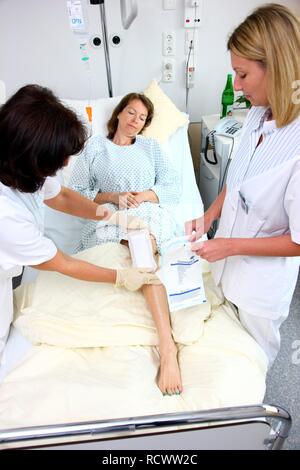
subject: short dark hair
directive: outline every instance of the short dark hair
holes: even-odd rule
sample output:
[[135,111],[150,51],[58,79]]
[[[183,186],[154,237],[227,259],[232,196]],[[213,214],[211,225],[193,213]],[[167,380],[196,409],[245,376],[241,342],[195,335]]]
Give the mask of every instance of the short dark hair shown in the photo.
[[35,85],[26,85],[18,90],[0,109],[0,181],[5,185],[26,193],[33,193],[42,187],[47,176],[54,176],[58,169],[63,167],[68,157],[81,151],[87,138],[87,130],[74,112],[63,105],[50,89]]
[[139,100],[143,103],[146,108],[148,112],[147,117],[145,123],[141,132],[150,125],[154,114],[154,108],[153,104],[150,99],[141,93],[130,93],[125,96],[121,100],[114,110],[111,117],[107,123],[108,133],[107,137],[112,140],[118,128],[118,116],[125,108],[128,104],[134,100]]

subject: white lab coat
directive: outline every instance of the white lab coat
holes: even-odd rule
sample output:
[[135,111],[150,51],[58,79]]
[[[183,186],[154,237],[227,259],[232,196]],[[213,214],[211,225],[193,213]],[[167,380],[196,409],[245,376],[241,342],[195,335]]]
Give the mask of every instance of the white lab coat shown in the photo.
[[[278,166],[242,182],[227,192],[224,202],[219,228],[215,237],[236,238],[274,237],[290,233],[293,241],[300,245],[300,156],[289,160]],[[242,256],[235,256],[212,263],[212,272],[216,284],[221,284],[226,298],[235,304],[239,309],[247,311],[247,313],[275,320],[286,318],[297,279],[299,267],[299,258]]]
[[43,200],[55,197],[61,191],[61,186],[55,178],[47,178],[43,188],[39,191],[33,194],[22,193],[16,190],[11,189],[0,183],[0,357],[6,341],[13,316],[12,289],[12,277],[19,275],[22,271],[22,266],[35,265],[47,261],[55,256],[57,249],[52,241],[43,236]]

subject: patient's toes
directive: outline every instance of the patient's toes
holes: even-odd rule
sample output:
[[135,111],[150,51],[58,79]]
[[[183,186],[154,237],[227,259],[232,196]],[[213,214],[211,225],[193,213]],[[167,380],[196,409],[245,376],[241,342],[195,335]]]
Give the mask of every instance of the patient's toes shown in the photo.
[[182,389],[181,379],[179,367],[177,360],[177,354],[173,352],[172,353],[162,354],[161,352],[161,359],[160,370],[159,374],[158,385],[160,389],[163,394],[174,395],[179,393]]

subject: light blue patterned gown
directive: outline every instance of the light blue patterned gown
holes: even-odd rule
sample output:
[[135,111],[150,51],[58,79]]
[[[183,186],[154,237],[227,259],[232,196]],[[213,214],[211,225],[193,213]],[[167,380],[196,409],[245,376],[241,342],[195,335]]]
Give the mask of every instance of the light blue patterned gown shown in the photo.
[[[170,208],[179,203],[180,194],[180,184],[178,176],[168,159],[163,153],[159,145],[155,140],[138,135],[134,143],[128,146],[120,146],[106,138],[98,135],[92,137],[86,145],[84,150],[78,158],[74,165],[69,186],[93,201],[98,192],[142,192],[150,189],[154,191],[159,199],[159,203],[144,202],[137,208],[126,209],[129,215],[136,216],[146,221],[155,237],[159,252],[162,243],[170,239],[176,235],[176,224],[171,214]],[[82,232],[82,240],[77,252],[105,242],[119,242],[123,239],[127,239],[126,232],[120,227],[104,225],[104,222],[87,221]],[[113,212],[119,209],[116,205],[108,203],[104,205]]]

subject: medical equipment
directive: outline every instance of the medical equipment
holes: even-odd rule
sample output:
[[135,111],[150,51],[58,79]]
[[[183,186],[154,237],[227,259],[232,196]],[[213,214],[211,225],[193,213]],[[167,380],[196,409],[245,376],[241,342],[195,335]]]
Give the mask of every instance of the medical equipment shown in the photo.
[[187,28],[199,28],[202,24],[202,22],[203,0],[185,0],[184,13],[184,27]]
[[202,304],[207,301],[203,284],[201,259],[191,251],[190,246],[189,237],[183,236],[171,240],[163,244],[161,250],[161,255],[160,270],[156,273],[165,286],[167,293],[169,308],[171,312]]
[[[199,1],[185,0],[185,27],[192,28],[192,38],[189,34],[186,37],[188,52],[188,57],[185,66],[185,77],[186,99],[186,112],[188,112],[189,89],[193,87],[194,85],[196,67],[195,60],[195,50],[196,32],[196,28],[200,26],[200,19],[198,13]],[[193,19],[190,18],[191,10],[193,10]]]
[[149,268],[156,269],[156,263],[153,254],[152,246],[150,237],[149,230],[146,229],[137,231],[128,232],[128,242],[133,264],[134,267]]
[[[88,95],[89,97],[88,101],[90,102],[92,93],[91,86],[90,58],[88,52],[88,19],[86,9],[86,5],[84,6],[80,0],[67,0],[67,7],[70,25],[72,31],[79,43],[79,47],[81,56],[81,60],[83,63],[87,74],[89,91]],[[90,127],[92,126],[92,108],[89,102],[85,109]]]
[[79,42],[79,46],[81,54],[81,59],[85,66],[86,70],[89,70],[89,56],[87,51],[88,39],[88,20],[86,10],[82,4],[81,0],[67,0],[67,7],[69,19],[70,26],[72,31],[76,38]]
[[201,143],[200,166],[200,172],[199,187],[205,210],[209,208],[223,188],[226,178],[228,169],[238,145],[242,130],[242,124],[246,116],[247,111],[234,112],[234,116],[225,118],[220,120],[219,115],[203,116],[202,121]]
[[121,17],[123,28],[127,30],[131,25],[134,20],[137,16],[138,12],[137,5],[137,1],[135,0],[120,0],[121,13]]
[[[238,137],[241,131],[242,127],[242,123],[231,117],[226,117],[221,119],[214,129],[206,136],[204,156],[207,162],[212,165],[217,165],[218,163],[215,146],[215,135],[232,138]],[[213,155],[213,160],[208,159],[208,151],[209,145],[212,149]],[[234,141],[232,147],[233,149]]]
[[[90,5],[99,5],[100,9],[100,16],[103,39],[105,59],[107,79],[108,87],[109,97],[113,97],[112,77],[110,59],[108,43],[108,38],[106,17],[105,8],[105,4],[104,0],[90,0]],[[136,17],[138,12],[136,0],[120,0],[121,16],[122,22],[124,29],[128,29]]]

